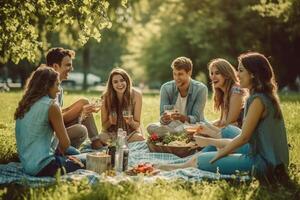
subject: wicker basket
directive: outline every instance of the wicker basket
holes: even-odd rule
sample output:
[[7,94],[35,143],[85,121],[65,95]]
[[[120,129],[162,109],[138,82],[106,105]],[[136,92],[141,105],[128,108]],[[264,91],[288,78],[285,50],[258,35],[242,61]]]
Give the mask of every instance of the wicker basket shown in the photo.
[[185,147],[175,146],[157,145],[150,142],[147,142],[148,147],[151,153],[152,152],[169,153],[174,154],[181,158],[186,157],[195,153],[201,150],[203,148],[199,147],[195,146],[196,147]]

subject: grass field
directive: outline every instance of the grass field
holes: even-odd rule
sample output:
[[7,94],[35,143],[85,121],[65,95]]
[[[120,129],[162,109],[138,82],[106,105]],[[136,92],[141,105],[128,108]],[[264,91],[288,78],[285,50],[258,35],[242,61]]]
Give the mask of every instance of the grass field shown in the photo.
[[[0,186],[0,199],[87,199],[173,199],[178,199],[182,200],[187,199],[284,199],[300,199],[300,124],[299,120],[300,106],[300,94],[291,94],[287,95],[281,94],[281,103],[286,125],[290,150],[290,163],[289,172],[291,180],[291,184],[287,186],[268,187],[262,186],[257,181],[245,182],[241,183],[236,181],[215,181],[211,182],[205,181],[197,183],[192,183],[179,180],[171,182],[162,181],[158,181],[154,183],[134,182],[125,182],[117,185],[113,185],[108,183],[100,183],[95,186],[88,185],[85,181],[79,182],[71,182],[67,184],[59,182],[54,186],[32,189],[12,184],[10,185]],[[0,93],[0,163],[6,163],[17,160],[16,145],[15,145],[13,113],[22,94],[19,92],[13,92],[9,93]],[[144,129],[147,124],[158,120],[159,95],[145,95],[143,98],[142,123]],[[82,96],[89,98],[98,95],[95,93],[78,93],[74,94],[65,94],[65,106]],[[213,112],[210,98],[205,109],[206,119],[211,120],[216,119],[219,114]],[[99,114],[96,114],[97,126],[101,130]]]

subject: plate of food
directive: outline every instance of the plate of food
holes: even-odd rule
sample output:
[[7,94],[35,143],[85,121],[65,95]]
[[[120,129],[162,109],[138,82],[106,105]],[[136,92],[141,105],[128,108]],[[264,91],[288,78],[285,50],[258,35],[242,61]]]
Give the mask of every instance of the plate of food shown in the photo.
[[126,174],[130,176],[135,176],[140,174],[148,176],[152,176],[157,174],[161,171],[159,170],[154,168],[153,164],[149,163],[141,163],[137,165],[130,169],[126,171]]

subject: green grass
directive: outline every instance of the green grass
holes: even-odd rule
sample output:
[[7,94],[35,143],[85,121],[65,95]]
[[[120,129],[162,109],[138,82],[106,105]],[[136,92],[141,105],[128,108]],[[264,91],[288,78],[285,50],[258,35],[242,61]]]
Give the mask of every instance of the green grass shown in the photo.
[[[171,182],[161,181],[157,181],[154,183],[144,183],[142,180],[137,182],[124,182],[117,185],[113,185],[109,183],[100,183],[95,186],[88,185],[85,181],[79,182],[71,182],[65,183],[59,182],[53,186],[37,188],[33,189],[13,184],[2,186],[0,188],[0,197],[4,199],[161,199],[223,199],[300,199],[300,125],[298,117],[300,112],[300,94],[281,94],[281,103],[285,119],[290,147],[290,164],[289,171],[292,182],[288,187],[279,186],[277,187],[269,187],[261,186],[257,181],[245,182],[241,183],[235,180],[231,181],[203,181],[199,183],[192,183],[179,180]],[[19,91],[9,93],[0,93],[1,104],[0,105],[0,163],[6,163],[17,160],[17,156],[14,133],[14,124],[13,115],[18,102],[22,95]],[[159,112],[159,95],[145,95],[143,98],[142,123],[144,129],[147,124],[158,120]],[[65,105],[68,105],[84,95],[86,98],[95,97],[98,93],[70,93],[65,96]],[[212,120],[217,118],[218,114],[213,112],[211,99],[206,106],[205,114],[208,119]],[[95,114],[99,131],[101,130],[99,114]]]

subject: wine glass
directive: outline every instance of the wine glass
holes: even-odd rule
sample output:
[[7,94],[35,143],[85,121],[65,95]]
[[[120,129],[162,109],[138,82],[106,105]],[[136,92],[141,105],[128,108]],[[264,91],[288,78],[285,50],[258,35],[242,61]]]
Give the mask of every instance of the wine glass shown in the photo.
[[109,118],[110,122],[112,125],[116,125],[117,123],[117,112],[114,110],[112,110],[109,114]]
[[104,101],[100,98],[91,98],[90,103],[90,104],[94,106],[94,111],[97,112],[101,109],[103,102]]
[[133,116],[130,110],[123,110],[122,113],[124,119],[126,123],[128,123],[132,120]]
[[87,117],[87,113],[84,112],[85,108],[86,108],[91,105],[84,105],[83,107],[83,111],[82,109],[80,116],[79,117],[78,123],[81,124],[82,124],[83,120]]
[[164,105],[163,108],[164,108],[164,112],[168,115],[171,116],[174,111],[174,105]]

